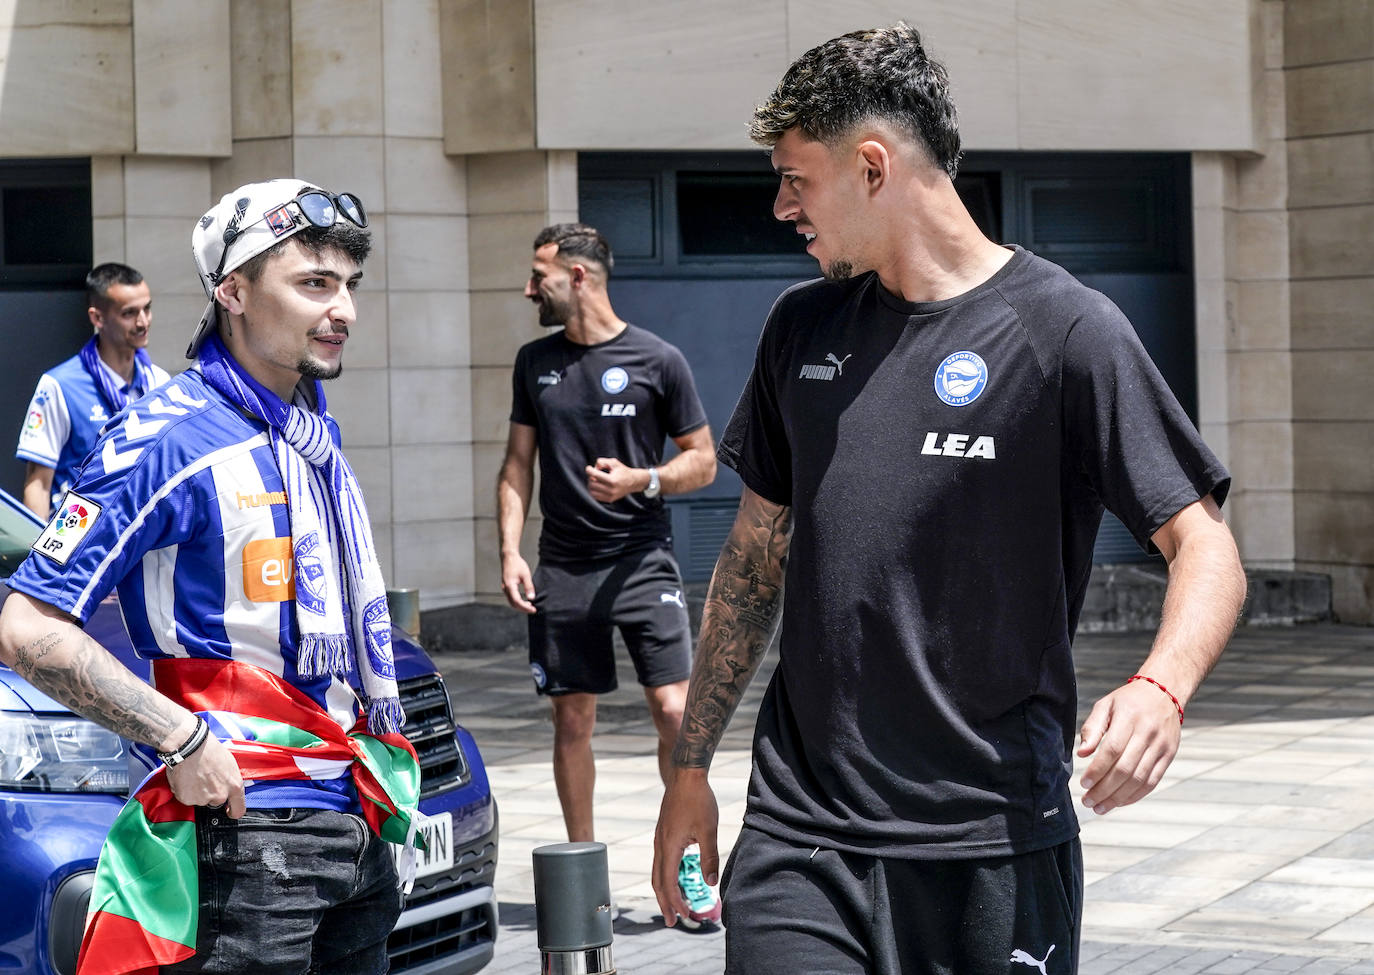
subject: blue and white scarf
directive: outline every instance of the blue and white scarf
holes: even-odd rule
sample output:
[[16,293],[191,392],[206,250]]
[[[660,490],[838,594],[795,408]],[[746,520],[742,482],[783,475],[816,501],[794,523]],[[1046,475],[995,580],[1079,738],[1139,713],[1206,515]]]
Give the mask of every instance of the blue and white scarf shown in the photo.
[[152,362],[145,348],[136,350],[133,380],[127,385],[128,393],[115,383],[110,370],[103,365],[98,352],[98,336],[94,336],[80,348],[79,357],[83,366],[95,383],[103,398],[109,415],[113,416],[124,408],[131,398],[138,399],[155,385]]
[[[356,666],[367,701],[369,730],[375,734],[398,732],[405,722],[397,690],[391,643],[391,620],[364,500],[355,476],[330,434],[322,383],[314,381],[314,407],[298,388],[295,404],[289,404],[254,380],[228,352],[217,334],[211,334],[200,348],[198,364],[208,383],[235,405],[268,424],[278,464],[285,485],[291,523],[297,620],[301,635],[296,669],[302,677],[346,676],[352,663]],[[342,579],[335,568],[342,561]]]

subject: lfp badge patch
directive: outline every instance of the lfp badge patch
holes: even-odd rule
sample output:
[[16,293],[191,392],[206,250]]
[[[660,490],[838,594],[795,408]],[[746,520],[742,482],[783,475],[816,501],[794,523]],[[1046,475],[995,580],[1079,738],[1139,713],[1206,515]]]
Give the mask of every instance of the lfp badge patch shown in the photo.
[[949,406],[962,407],[976,400],[985,388],[988,380],[988,369],[982,358],[972,351],[960,351],[947,356],[937,370],[934,379],[934,388],[938,397]]
[[65,565],[80,542],[87,534],[101,510],[100,506],[69,491],[51,521],[32,546],[33,550],[46,556],[61,565]]

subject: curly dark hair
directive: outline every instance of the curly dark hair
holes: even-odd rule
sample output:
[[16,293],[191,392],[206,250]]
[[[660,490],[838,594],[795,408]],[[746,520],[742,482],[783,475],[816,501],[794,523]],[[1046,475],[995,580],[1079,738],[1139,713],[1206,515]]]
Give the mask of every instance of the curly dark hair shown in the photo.
[[752,140],[769,147],[794,128],[810,139],[833,147],[864,121],[879,120],[892,124],[924,146],[932,162],[954,178],[962,152],[956,110],[949,94],[947,73],[943,65],[927,57],[918,30],[901,21],[893,26],[856,31],[831,40],[806,52],[791,65],[774,91],[755,112],[749,129]]

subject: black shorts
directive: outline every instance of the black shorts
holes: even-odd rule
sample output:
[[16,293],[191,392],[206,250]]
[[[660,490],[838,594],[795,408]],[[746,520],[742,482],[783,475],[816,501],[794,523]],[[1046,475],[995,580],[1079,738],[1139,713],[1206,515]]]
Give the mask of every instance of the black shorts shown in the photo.
[[535,686],[540,694],[556,695],[575,692],[606,693],[618,687],[613,646],[613,628],[619,628],[642,686],[655,687],[687,680],[691,669],[691,639],[685,595],[676,564],[669,550],[655,548],[618,558],[579,564],[552,564],[541,561],[533,575],[536,613],[528,618],[529,656]]
[[723,871],[722,896],[727,975],[794,975],[799,972],[833,975],[1068,975],[1077,971],[1083,885],[1081,849],[1077,838],[1055,847],[1022,855],[960,860],[910,860],[798,846],[745,826]]

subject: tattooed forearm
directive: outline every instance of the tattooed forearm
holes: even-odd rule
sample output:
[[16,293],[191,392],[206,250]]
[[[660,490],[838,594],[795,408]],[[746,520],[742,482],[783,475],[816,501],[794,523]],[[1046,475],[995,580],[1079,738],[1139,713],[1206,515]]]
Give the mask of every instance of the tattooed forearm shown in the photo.
[[777,621],[791,529],[791,509],[766,502],[751,493],[742,501],[737,519],[718,560],[708,592],[683,723],[672,757],[675,766],[706,768],[771,639]]
[[125,737],[163,748],[171,735],[182,715],[179,708],[129,671],[103,648],[74,625],[48,632],[19,646],[15,652],[15,669],[40,690],[86,717]]

